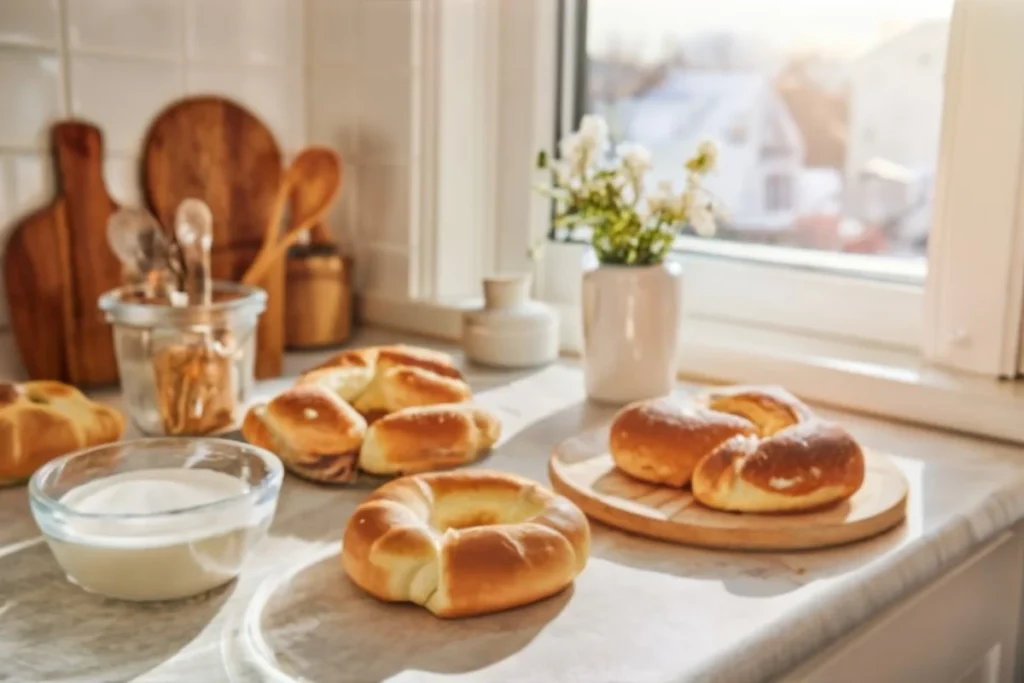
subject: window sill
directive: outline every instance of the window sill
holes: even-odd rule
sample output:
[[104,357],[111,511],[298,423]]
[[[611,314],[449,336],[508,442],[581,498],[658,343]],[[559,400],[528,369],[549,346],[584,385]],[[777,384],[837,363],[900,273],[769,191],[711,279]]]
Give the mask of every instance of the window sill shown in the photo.
[[[808,400],[891,419],[1024,443],[1024,383],[994,380],[929,366],[914,354],[770,330],[741,324],[694,319],[685,321],[680,352],[680,376],[701,381],[781,384]],[[446,340],[460,339],[462,312],[480,301],[439,302],[411,301],[364,294],[358,305],[365,323]],[[562,350],[568,355],[578,354],[581,348],[580,315],[576,306],[559,306],[562,319]]]

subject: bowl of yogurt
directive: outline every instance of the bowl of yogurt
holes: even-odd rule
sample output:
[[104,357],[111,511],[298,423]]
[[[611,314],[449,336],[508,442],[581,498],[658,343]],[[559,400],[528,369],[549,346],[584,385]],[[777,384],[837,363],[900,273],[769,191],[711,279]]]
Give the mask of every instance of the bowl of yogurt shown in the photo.
[[32,513],[48,545],[70,581],[91,592],[112,598],[135,601],[155,601],[179,599],[201,594],[235,579],[253,548],[263,539],[274,516],[283,476],[283,467],[275,455],[260,448],[226,439],[170,437],[124,441],[76,452],[51,461],[34,474],[28,485]]

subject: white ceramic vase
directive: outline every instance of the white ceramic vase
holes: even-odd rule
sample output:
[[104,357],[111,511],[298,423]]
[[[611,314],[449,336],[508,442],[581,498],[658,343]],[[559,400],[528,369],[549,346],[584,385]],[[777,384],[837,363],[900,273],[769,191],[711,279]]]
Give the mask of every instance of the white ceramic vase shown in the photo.
[[668,262],[654,266],[631,266],[599,265],[592,252],[584,262],[583,293],[584,368],[587,395],[593,400],[617,404],[666,395],[673,390],[677,370],[677,353],[682,312],[683,274],[680,264]]
[[482,308],[465,312],[463,318],[463,348],[470,359],[481,364],[510,368],[531,367],[550,363],[557,357],[559,349],[559,319],[554,307],[528,298],[532,277],[528,272],[483,278],[484,304]]

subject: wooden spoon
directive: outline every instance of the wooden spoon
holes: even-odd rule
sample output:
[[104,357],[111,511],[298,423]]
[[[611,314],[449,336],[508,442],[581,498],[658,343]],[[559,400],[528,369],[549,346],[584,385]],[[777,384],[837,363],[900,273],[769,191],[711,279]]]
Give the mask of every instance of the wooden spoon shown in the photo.
[[[242,278],[243,283],[252,285],[257,284],[278,259],[308,230],[325,219],[340,189],[343,177],[343,170],[341,160],[337,153],[329,147],[308,147],[297,155],[288,168],[275,202],[264,241],[256,257]],[[301,217],[298,211],[284,238],[279,240],[280,226],[286,203],[296,187],[311,183],[316,192],[303,190],[308,199],[303,204]]]
[[[305,223],[310,216],[319,215],[324,202],[324,198],[338,193],[341,174],[333,169],[339,163],[332,159],[333,153],[329,150],[317,151],[317,162],[321,167],[317,173],[311,160],[304,175],[292,189],[289,202],[291,215],[289,233],[293,232],[298,224]],[[332,240],[323,220],[318,220],[308,231],[311,238],[313,244],[329,244]]]

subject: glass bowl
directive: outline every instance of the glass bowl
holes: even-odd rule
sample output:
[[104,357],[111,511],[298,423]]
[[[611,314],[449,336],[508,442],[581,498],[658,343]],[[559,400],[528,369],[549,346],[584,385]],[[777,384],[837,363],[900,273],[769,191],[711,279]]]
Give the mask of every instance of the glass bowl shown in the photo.
[[68,579],[88,591],[118,599],[141,601],[178,599],[200,594],[235,578],[253,547],[265,536],[275,512],[283,476],[282,463],[271,452],[249,445],[224,439],[164,437],[114,443],[72,453],[47,463],[33,475],[28,485],[31,512]]
[[199,436],[226,432],[235,428],[253,385],[257,322],[266,305],[267,295],[263,289],[229,282],[214,281],[211,305],[175,306],[164,300],[147,298],[144,285],[129,285],[112,290],[100,296],[99,307],[111,323],[125,409],[133,424],[145,435]]

